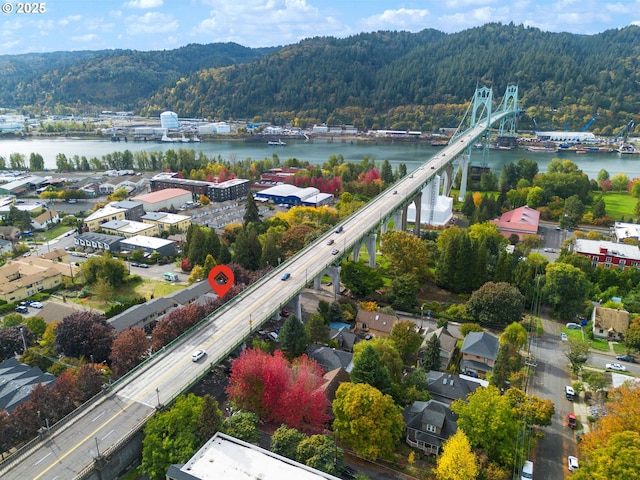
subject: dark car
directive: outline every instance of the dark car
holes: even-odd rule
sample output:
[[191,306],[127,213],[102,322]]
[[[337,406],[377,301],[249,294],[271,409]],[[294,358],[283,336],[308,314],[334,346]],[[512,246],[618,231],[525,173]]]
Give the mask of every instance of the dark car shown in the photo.
[[344,466],[341,471],[341,475],[343,479],[355,479],[357,474],[357,472],[352,468],[348,466]]
[[20,305],[20,306],[15,307],[15,311],[18,313],[28,313],[28,308],[29,307]]
[[635,363],[635,359],[633,356],[626,354],[622,355],[617,355],[616,358],[618,360],[627,362],[631,363]]

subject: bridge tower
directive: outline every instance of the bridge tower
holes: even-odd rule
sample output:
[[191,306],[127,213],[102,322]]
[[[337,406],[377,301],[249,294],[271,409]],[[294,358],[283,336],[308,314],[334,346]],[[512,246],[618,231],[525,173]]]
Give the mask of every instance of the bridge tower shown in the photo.
[[518,85],[508,85],[500,106],[498,110],[501,111],[512,111],[516,113],[501,120],[498,132],[498,138],[507,137],[515,138],[517,115],[518,110],[519,112],[518,101]]

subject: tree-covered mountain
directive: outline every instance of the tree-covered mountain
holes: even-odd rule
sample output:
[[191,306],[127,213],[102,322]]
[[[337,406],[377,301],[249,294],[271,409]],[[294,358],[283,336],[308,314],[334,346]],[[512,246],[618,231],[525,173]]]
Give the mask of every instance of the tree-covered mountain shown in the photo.
[[[23,68],[11,62],[14,87],[0,84],[0,104],[53,106],[61,104],[78,108],[89,105],[109,109],[132,109],[144,115],[155,116],[169,108],[184,117],[193,116],[222,120],[239,119],[306,125],[314,123],[353,124],[361,128],[410,129],[428,131],[442,127],[456,127],[477,84],[493,86],[495,96],[501,96],[507,84],[518,84],[522,108],[527,111],[519,127],[532,129],[534,117],[541,128],[580,130],[598,112],[599,118],[589,129],[600,134],[613,134],[640,112],[640,27],[634,26],[590,36],[543,32],[534,28],[494,23],[449,35],[438,31],[365,33],[341,39],[326,37],[309,39],[283,48],[255,50],[231,44],[208,46],[191,45],[177,50],[157,52],[114,51],[108,52],[80,52],[85,56],[74,63],[61,52],[51,68],[45,68],[42,60],[33,67],[25,59]],[[14,57],[0,57],[0,72],[7,70],[3,66]]]
[[250,61],[271,53],[277,49],[251,49],[232,43],[202,45],[192,44],[178,49],[146,52],[131,50],[112,50],[89,52],[62,52],[8,56],[0,56],[0,105],[14,107],[34,106],[47,107],[52,111],[58,104],[75,108],[77,113],[94,109],[112,109],[131,110],[142,100],[152,95],[161,88],[170,87],[183,77],[201,69],[221,67]]
[[342,39],[316,38],[286,47],[271,55],[247,64],[197,72],[178,85],[160,92],[141,105],[141,110],[155,114],[159,109],[169,107],[183,114],[225,119],[240,118],[271,121],[275,123],[292,122],[296,117],[302,123],[354,124],[361,128],[375,127],[428,130],[443,126],[456,126],[466,102],[470,99],[477,84],[494,85],[494,95],[502,95],[507,84],[519,84],[521,99],[531,125],[534,117],[542,128],[580,130],[597,111],[601,115],[591,129],[607,134],[622,126],[640,111],[640,28],[634,26],[590,36],[547,32],[515,25],[488,24],[480,27],[449,35],[430,29],[414,34],[403,32],[381,32],[362,34]]

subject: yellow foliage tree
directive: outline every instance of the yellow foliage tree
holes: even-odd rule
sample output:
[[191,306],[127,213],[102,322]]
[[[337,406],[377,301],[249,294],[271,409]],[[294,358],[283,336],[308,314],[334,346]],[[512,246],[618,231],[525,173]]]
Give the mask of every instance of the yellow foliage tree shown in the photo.
[[443,452],[438,458],[435,472],[437,480],[471,480],[477,478],[479,471],[477,459],[475,454],[472,450],[469,440],[463,431],[459,430],[445,442],[443,446]]
[[475,206],[478,207],[480,206],[482,199],[482,193],[478,192],[475,192],[473,195],[473,201]]
[[375,312],[379,310],[379,308],[378,304],[374,301],[360,301],[359,304],[360,309],[367,311]]

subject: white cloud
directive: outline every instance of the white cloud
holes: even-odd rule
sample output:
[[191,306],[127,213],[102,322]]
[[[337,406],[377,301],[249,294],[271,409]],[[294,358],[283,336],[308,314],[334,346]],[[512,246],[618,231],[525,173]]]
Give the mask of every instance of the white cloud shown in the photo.
[[141,16],[131,16],[126,19],[126,32],[130,35],[143,35],[173,32],[179,29],[179,22],[171,15],[154,12],[149,12]]
[[72,16],[68,16],[64,18],[59,21],[59,25],[64,26],[65,26],[73,22],[78,22],[82,20],[82,15],[74,15]]
[[380,14],[371,16],[365,19],[360,23],[368,30],[408,30],[413,31],[420,30],[426,27],[426,23],[430,18],[430,12],[425,9],[409,9],[402,8],[395,10],[387,10]]
[[208,16],[192,29],[190,36],[200,42],[217,42],[230,41],[253,47],[270,46],[294,43],[302,39],[318,35],[344,36],[351,33],[351,29],[332,16],[309,4],[307,0],[202,0],[204,4],[212,6]]
[[84,34],[86,35],[72,36],[71,39],[74,43],[75,42],[87,43],[92,42],[99,40],[99,39],[98,35],[94,34]]
[[127,8],[136,9],[145,9],[161,7],[163,4],[163,0],[132,0],[123,4],[123,7]]

